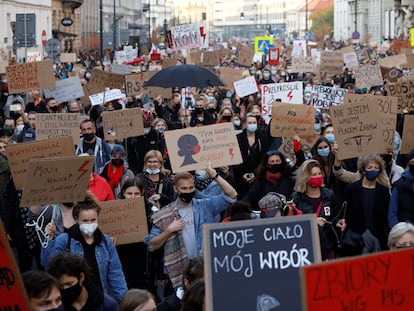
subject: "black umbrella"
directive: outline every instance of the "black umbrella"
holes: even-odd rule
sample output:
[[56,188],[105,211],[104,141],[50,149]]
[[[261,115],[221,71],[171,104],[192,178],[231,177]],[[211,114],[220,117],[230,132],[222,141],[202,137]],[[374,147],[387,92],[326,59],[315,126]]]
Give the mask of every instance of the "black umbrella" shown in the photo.
[[187,64],[183,64],[181,65],[176,65],[162,70],[158,72],[143,85],[146,86],[154,86],[166,88],[175,87],[199,87],[201,88],[211,86],[224,86],[225,84],[212,72],[206,68]]

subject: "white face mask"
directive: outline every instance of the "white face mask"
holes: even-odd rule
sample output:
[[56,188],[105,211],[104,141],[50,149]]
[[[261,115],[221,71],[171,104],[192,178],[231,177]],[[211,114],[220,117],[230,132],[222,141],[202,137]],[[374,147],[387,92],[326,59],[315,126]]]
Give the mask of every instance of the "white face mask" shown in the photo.
[[24,125],[22,124],[20,124],[16,126],[17,133],[18,132],[20,132],[24,129]]
[[234,120],[233,123],[235,126],[240,126],[241,122],[240,120]]
[[86,224],[80,224],[79,227],[80,231],[85,235],[89,237],[91,237],[94,233],[98,227],[98,223],[90,223]]
[[144,135],[146,135],[150,132],[151,128],[149,126],[148,128],[144,128]]

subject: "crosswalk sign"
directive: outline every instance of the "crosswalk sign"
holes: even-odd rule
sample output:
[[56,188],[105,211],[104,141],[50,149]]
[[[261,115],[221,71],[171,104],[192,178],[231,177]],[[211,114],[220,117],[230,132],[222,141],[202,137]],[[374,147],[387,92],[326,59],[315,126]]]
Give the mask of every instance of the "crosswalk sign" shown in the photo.
[[254,48],[255,46],[255,53],[261,54],[263,55],[267,55],[268,51],[268,50],[270,47],[274,47],[273,44],[273,37],[263,36],[259,36],[255,37],[255,43]]

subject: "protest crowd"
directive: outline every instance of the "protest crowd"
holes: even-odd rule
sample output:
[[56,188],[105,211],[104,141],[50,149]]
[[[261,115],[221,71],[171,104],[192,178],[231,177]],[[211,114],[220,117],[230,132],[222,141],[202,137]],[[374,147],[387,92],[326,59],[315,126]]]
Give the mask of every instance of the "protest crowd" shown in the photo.
[[[21,80],[16,73],[28,64],[11,63],[1,75],[2,93],[0,99],[0,212],[5,235],[10,246],[33,310],[205,310],[205,254],[203,225],[221,223],[225,226],[236,221],[258,222],[274,218],[293,218],[312,213],[319,240],[321,261],[330,261],[414,246],[414,71],[414,60],[392,45],[385,47],[346,46],[341,42],[320,50],[306,45],[278,46],[279,57],[276,63],[240,44],[235,44],[233,49],[217,48],[213,51],[161,56],[156,49],[132,65],[116,64],[116,56],[104,63],[84,52],[78,55],[76,60],[37,71],[39,88],[18,86]],[[15,173],[23,170],[17,159],[17,146],[34,146],[64,136],[74,136],[73,144],[65,147],[71,152],[55,157],[70,156],[74,159],[94,159],[88,167],[82,199],[74,200],[57,183],[70,187],[73,179],[50,175],[47,181],[40,173],[26,174],[17,181]],[[106,210],[137,199],[141,199],[143,236],[124,242],[121,234],[114,236],[106,225],[116,217]],[[204,86],[183,85],[178,74],[166,81],[171,86],[162,89],[154,84],[144,84],[165,71],[192,63],[204,67],[223,82],[220,86],[207,81]],[[36,201],[29,190],[44,182],[47,186],[45,191],[56,191]],[[50,68],[56,84],[54,92],[41,87]],[[120,231],[129,225],[127,217],[118,219]],[[40,162],[45,175],[54,170],[45,162]],[[21,164],[40,157],[27,153]],[[75,80],[70,91],[60,84]],[[87,166],[80,166],[70,172],[86,172]],[[51,199],[58,191],[62,202]],[[220,141],[220,135],[227,131],[228,135]],[[53,155],[42,160],[53,162]],[[55,126],[67,127],[65,132]]]

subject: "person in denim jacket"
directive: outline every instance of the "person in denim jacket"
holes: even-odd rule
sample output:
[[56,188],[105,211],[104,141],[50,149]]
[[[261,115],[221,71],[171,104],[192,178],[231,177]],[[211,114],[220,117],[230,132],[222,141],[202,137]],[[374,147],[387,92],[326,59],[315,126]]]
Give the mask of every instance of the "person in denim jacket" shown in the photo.
[[95,201],[91,194],[88,192],[84,202],[77,202],[73,209],[73,215],[77,223],[70,228],[69,233],[63,233],[59,235],[54,239],[56,228],[53,222],[49,223],[46,227],[46,233],[50,240],[46,248],[43,248],[41,254],[41,263],[45,268],[54,256],[65,251],[81,256],[86,260],[92,271],[93,276],[92,281],[102,289],[105,294],[109,294],[115,297],[119,301],[128,290],[120,261],[114,245],[110,237],[99,230],[98,225],[100,208]]

